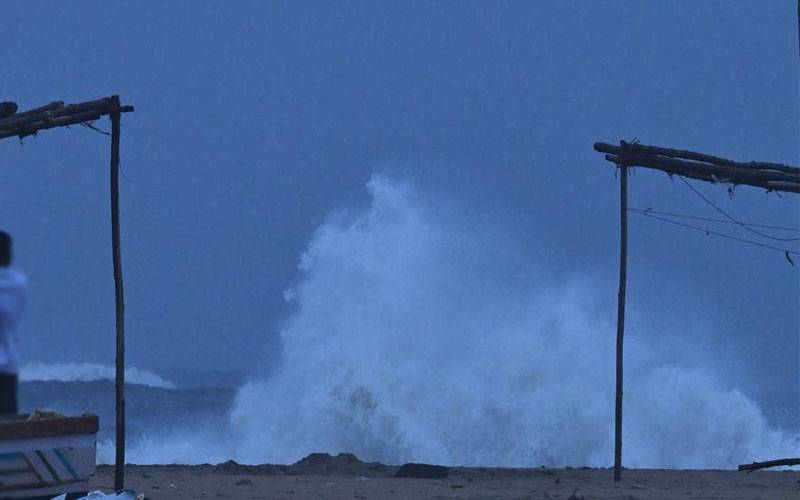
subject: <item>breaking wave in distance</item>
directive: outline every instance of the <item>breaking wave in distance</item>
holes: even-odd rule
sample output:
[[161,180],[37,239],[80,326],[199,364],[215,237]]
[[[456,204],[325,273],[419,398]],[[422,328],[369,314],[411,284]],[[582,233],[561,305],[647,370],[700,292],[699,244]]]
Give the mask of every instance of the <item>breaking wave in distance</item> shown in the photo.
[[[20,378],[21,382],[45,381],[74,382],[83,382],[115,379],[115,367],[92,363],[58,363],[50,364],[38,362],[24,364],[20,369]],[[125,370],[126,384],[141,385],[155,388],[168,389],[176,389],[175,384],[152,372],[131,367]]]
[[[368,183],[372,204],[361,213],[333,216],[318,229],[300,263],[301,279],[285,296],[296,304],[296,311],[282,329],[283,362],[269,378],[245,385],[239,392],[230,422],[238,437],[236,459],[247,462],[290,463],[313,451],[354,453],[362,459],[396,464],[411,461],[451,464],[523,466],[554,465],[608,466],[613,455],[614,316],[597,311],[591,286],[578,280],[568,283],[547,283],[531,262],[525,270],[509,269],[503,254],[508,240],[486,227],[474,227],[451,210],[443,210],[407,185],[379,175]],[[769,425],[757,405],[740,391],[722,385],[708,367],[685,366],[677,355],[673,362],[655,361],[654,350],[641,341],[633,328],[628,346],[625,434],[625,465],[640,467],[722,468],[756,459],[796,453],[800,437]]]

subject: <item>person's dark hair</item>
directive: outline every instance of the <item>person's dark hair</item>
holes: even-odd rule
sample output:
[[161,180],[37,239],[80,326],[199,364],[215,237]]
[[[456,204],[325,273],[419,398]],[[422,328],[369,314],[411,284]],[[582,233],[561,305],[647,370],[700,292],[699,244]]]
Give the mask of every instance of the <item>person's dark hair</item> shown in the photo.
[[7,267],[11,264],[13,255],[12,252],[12,246],[13,242],[12,237],[8,233],[4,231],[0,231],[0,267]]

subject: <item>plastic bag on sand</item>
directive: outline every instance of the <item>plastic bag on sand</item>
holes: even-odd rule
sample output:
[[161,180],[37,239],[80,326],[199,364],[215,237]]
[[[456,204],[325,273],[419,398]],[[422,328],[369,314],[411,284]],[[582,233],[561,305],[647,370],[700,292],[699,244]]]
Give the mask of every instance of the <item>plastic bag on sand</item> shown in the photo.
[[[91,492],[86,496],[81,497],[76,500],[143,500],[145,495],[141,494],[137,495],[133,490],[123,490],[118,492],[106,494],[99,491],[95,491]],[[52,500],[66,500],[67,495],[66,493],[53,498]]]

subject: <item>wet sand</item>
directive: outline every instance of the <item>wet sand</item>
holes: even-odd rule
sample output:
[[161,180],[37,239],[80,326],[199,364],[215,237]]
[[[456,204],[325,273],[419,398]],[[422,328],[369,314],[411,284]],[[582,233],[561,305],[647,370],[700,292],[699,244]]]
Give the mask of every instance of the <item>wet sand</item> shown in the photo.
[[[800,499],[800,471],[757,471],[750,474],[738,471],[629,469],[623,470],[623,481],[614,483],[610,469],[571,468],[563,469],[533,468],[518,469],[498,468],[450,468],[448,477],[441,479],[395,478],[396,467],[361,462],[351,455],[332,457],[325,455],[313,455],[291,466],[269,465],[244,466],[230,461],[224,464],[191,466],[177,465],[160,466],[132,465],[126,467],[126,486],[153,499],[227,498],[236,499],[311,499],[320,498],[343,499],[413,499],[436,498],[491,499],[519,498],[576,500],[619,499],[696,499],[765,500]],[[101,465],[91,482],[92,488],[110,491],[113,485],[113,467]]]

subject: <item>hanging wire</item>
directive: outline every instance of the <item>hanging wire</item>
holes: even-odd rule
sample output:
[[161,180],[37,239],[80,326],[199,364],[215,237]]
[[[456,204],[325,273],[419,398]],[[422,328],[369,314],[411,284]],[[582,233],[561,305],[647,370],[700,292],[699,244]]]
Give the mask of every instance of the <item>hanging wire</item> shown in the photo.
[[771,250],[782,252],[791,265],[795,265],[790,255],[800,256],[800,252],[775,246],[768,244],[743,238],[701,227],[674,220],[656,215],[651,211],[636,209],[629,209],[632,213],[693,230],[700,231],[709,236],[717,236],[735,241],[752,245]]
[[102,130],[95,126],[93,122],[89,121],[91,122],[80,122],[79,124],[94,131],[104,135],[108,136],[112,135],[109,132]]
[[[735,224],[737,223],[729,220],[720,219],[669,212],[657,210],[650,208],[645,209],[633,207],[628,210],[634,212],[642,212],[674,218],[678,218],[725,224]],[[794,227],[779,226],[746,222],[747,226],[781,231],[796,232],[800,232],[800,228]]]
[[788,238],[778,237],[766,234],[755,229],[749,225],[738,220],[720,208],[703,195],[682,176],[678,176],[683,183],[707,204],[723,215],[734,223],[747,230],[761,237],[771,240],[785,242],[800,241],[800,237],[794,237]]

